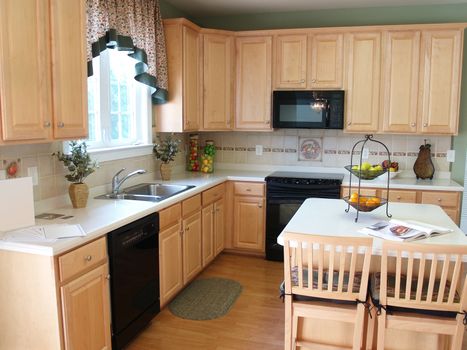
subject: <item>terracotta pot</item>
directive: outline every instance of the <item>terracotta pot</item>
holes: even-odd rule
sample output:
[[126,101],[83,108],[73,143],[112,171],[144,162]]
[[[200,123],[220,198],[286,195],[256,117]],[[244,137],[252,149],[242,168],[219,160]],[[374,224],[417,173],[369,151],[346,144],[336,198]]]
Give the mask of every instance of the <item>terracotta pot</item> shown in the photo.
[[171,176],[171,165],[168,163],[161,163],[160,167],[161,179],[164,180],[170,180]]
[[84,183],[74,183],[69,186],[69,195],[74,209],[75,208],[82,208],[86,207],[89,194],[89,190],[87,185]]

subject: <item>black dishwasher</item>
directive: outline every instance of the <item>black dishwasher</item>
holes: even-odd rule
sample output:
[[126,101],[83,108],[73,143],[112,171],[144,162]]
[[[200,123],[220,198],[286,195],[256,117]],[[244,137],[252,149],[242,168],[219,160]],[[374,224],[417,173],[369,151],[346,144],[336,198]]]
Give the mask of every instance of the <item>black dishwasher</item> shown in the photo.
[[145,327],[160,310],[159,293],[159,265],[158,250],[159,218],[157,213],[147,216],[113,231],[108,234],[109,271],[111,276],[110,283],[112,326],[112,349],[121,349]]

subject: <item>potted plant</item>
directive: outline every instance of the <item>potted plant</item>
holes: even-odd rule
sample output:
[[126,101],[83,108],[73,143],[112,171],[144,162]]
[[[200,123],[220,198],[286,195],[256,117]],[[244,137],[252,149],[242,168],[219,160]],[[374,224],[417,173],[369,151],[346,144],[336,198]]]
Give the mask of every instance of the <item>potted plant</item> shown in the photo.
[[180,151],[180,147],[181,140],[172,138],[172,136],[170,135],[163,139],[157,136],[157,140],[153,147],[153,152],[156,158],[161,161],[160,169],[161,175],[162,180],[170,180],[171,174],[171,168],[169,162],[174,161],[176,154]]
[[83,208],[86,206],[89,193],[88,187],[84,182],[87,176],[93,173],[98,166],[96,161],[92,161],[87,151],[86,142],[70,141],[70,154],[65,154],[61,152],[52,153],[52,156],[56,156],[58,160],[62,162],[69,172],[65,177],[71,183],[69,187],[69,193],[72,204],[74,208]]

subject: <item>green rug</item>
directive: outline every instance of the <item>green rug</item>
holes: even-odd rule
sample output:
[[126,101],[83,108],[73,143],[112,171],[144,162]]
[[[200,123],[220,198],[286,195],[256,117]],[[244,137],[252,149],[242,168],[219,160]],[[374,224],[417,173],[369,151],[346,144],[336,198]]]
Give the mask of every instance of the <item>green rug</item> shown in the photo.
[[211,278],[207,279],[200,279],[194,281],[187,287],[169,304],[169,308],[172,313],[177,316],[185,319],[198,320],[208,320],[217,318],[227,314],[242,291],[242,286],[237,282],[232,280],[220,278]]

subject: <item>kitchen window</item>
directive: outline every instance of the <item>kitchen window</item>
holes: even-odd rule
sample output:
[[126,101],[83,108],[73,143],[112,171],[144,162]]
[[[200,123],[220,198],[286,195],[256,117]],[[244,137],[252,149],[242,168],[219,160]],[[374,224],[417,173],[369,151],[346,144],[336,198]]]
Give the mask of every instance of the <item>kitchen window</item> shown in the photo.
[[[152,145],[150,141],[151,132],[150,128],[151,112],[150,88],[134,79],[134,68],[136,61],[128,55],[128,51],[120,51],[113,49],[108,49],[92,60],[94,74],[88,78],[88,112],[89,134],[87,142],[89,151],[96,154],[99,160],[108,160],[126,157],[129,149],[135,155],[134,151],[138,149],[139,155],[152,153]],[[119,157],[117,150],[126,152]]]

